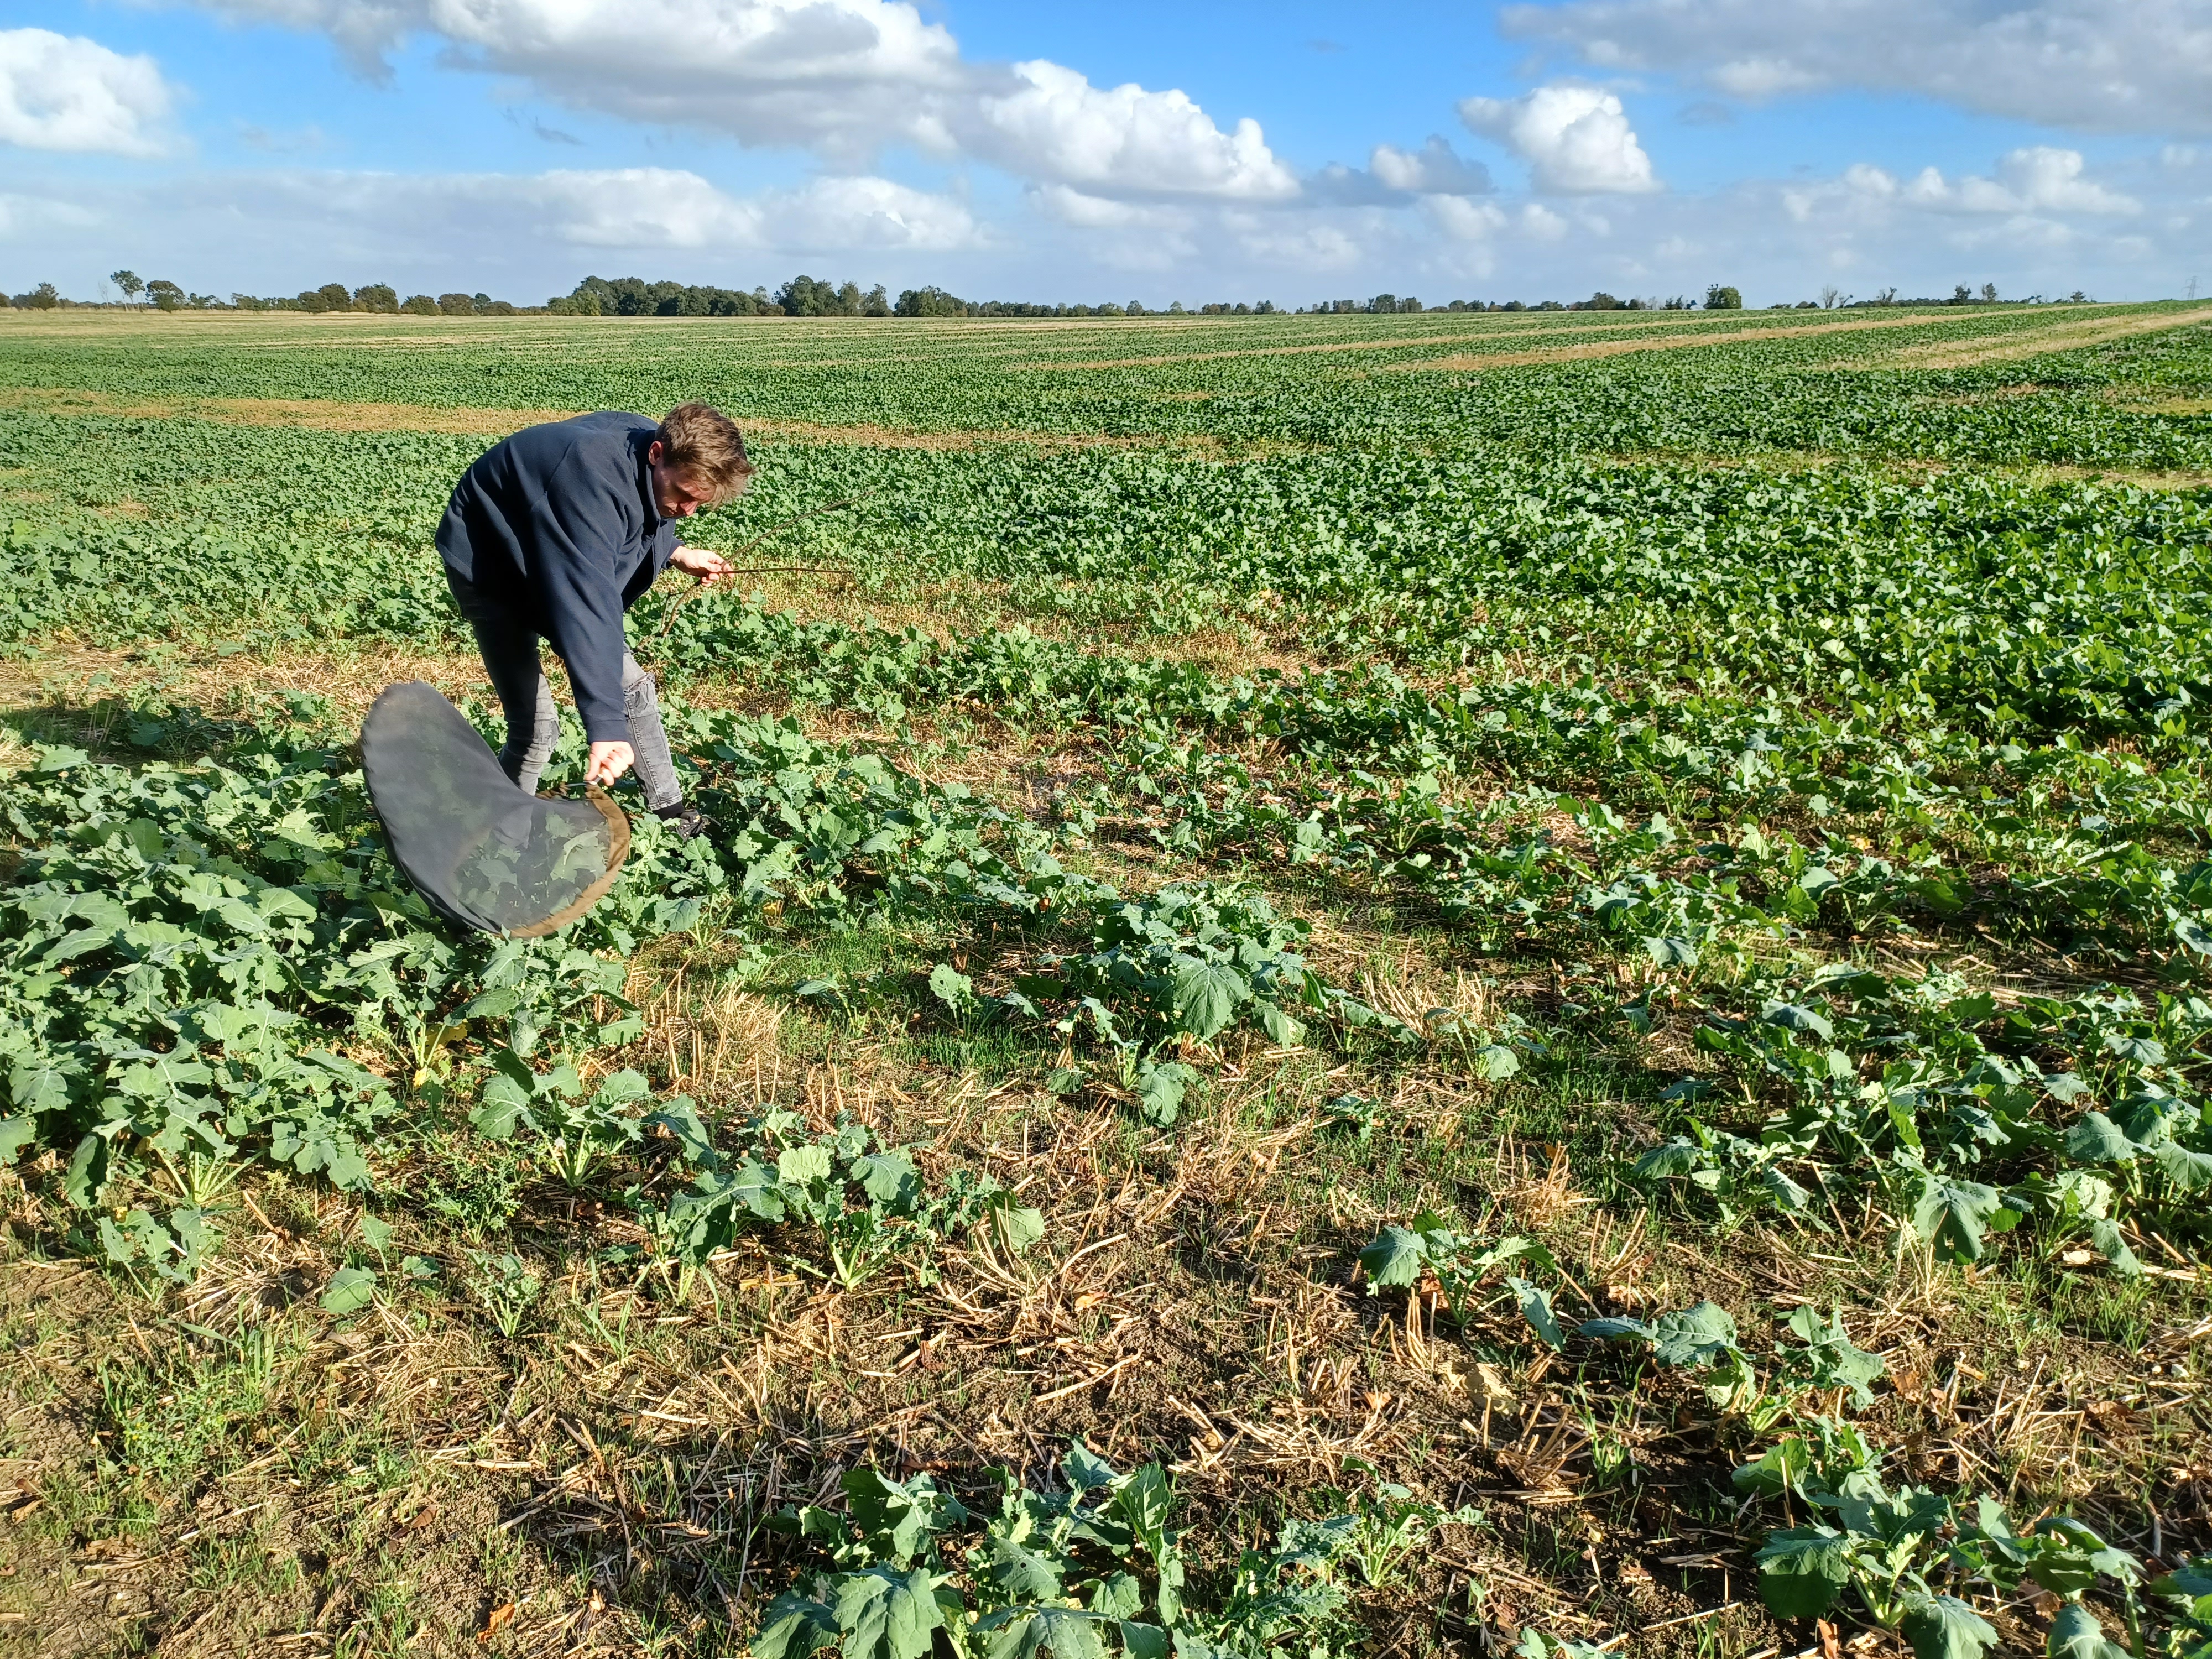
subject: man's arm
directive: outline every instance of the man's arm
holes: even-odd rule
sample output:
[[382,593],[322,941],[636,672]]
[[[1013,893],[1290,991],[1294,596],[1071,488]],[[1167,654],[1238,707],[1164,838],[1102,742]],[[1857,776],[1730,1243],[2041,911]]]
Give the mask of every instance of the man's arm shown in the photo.
[[616,555],[634,535],[619,495],[579,460],[573,448],[550,477],[532,507],[530,529],[535,545],[532,574],[548,637],[568,668],[577,707],[592,750],[592,781],[611,781],[631,763],[621,686],[621,665],[625,647],[622,584],[616,572]]

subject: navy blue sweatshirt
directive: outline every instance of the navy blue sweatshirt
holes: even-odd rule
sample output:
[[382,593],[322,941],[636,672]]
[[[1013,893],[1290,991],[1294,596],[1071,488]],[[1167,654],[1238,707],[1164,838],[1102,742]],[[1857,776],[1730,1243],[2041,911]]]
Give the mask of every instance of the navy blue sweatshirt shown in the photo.
[[626,645],[623,614],[665,568],[677,544],[675,520],[660,516],[653,497],[646,455],[659,422],[633,413],[600,412],[521,429],[481,456],[456,485],[435,540],[447,568],[493,599],[514,605],[566,664],[589,742],[628,741],[620,672]]

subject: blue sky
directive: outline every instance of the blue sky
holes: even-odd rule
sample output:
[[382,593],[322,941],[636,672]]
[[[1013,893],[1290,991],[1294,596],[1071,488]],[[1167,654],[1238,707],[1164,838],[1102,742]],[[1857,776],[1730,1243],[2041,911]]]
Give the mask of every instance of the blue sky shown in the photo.
[[16,291],[42,278],[87,295],[119,264],[207,292],[287,292],[331,279],[543,299],[592,270],[771,286],[795,270],[1006,298],[1308,301],[1390,290],[1430,300],[1683,293],[1730,281],[1754,303],[1840,292],[1948,293],[1954,283],[2137,299],[2212,287],[2212,0],[2137,6],[2068,0],[1582,0],[1490,7],[1408,3],[1372,17],[1310,2],[1035,7],[989,0],[54,0],[0,12],[0,283]]

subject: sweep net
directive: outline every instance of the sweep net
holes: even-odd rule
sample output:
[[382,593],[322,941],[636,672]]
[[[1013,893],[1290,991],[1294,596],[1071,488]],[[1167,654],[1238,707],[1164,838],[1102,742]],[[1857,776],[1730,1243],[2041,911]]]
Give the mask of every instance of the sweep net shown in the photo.
[[527,796],[508,778],[477,731],[455,707],[428,684],[412,680],[387,688],[371,708],[362,733],[362,763],[368,790],[399,868],[433,908],[455,922],[483,931],[520,937],[539,937],[576,919],[611,887],[629,848],[629,825],[621,811],[597,787],[587,788],[585,801]]

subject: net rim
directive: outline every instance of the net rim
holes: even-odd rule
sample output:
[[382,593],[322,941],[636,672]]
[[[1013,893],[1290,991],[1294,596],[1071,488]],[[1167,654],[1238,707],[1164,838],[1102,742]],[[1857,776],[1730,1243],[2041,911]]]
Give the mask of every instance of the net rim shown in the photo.
[[543,938],[578,920],[610,890],[620,875],[630,848],[631,834],[629,821],[620,807],[598,785],[586,785],[583,796],[606,820],[611,836],[606,871],[568,903],[548,918],[527,927],[507,930],[507,937],[524,939]]

